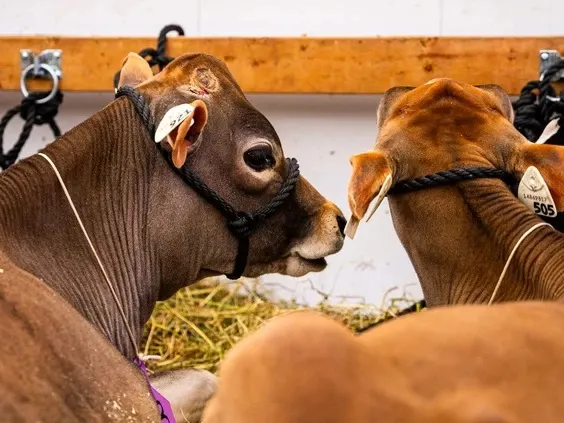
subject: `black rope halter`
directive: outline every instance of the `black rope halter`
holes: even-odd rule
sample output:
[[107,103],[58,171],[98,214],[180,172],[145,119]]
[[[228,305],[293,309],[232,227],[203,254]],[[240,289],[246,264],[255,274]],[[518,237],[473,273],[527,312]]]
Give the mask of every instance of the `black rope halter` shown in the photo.
[[[202,197],[217,209],[227,220],[227,226],[232,234],[237,238],[239,244],[234,266],[233,272],[226,275],[229,279],[237,279],[241,277],[246,267],[249,250],[249,237],[261,222],[265,220],[278,210],[281,205],[288,199],[291,193],[295,189],[299,174],[299,166],[295,158],[286,159],[288,164],[288,174],[277,195],[265,206],[251,213],[237,210],[219,196],[215,191],[210,188],[196,175],[190,170],[186,164],[179,169],[174,166],[170,155],[159,143],[159,149],[167,161],[179,176]],[[155,134],[155,124],[147,101],[140,93],[130,86],[123,86],[116,91],[116,98],[126,96],[133,104],[151,135]]]
[[454,168],[446,171],[442,171],[409,180],[401,180],[395,183],[387,193],[394,194],[398,194],[407,192],[420,190],[432,187],[441,186],[465,180],[484,178],[495,178],[503,180],[506,184],[511,185],[516,182],[515,177],[510,173],[499,169],[487,167],[480,167],[476,166],[474,167]]

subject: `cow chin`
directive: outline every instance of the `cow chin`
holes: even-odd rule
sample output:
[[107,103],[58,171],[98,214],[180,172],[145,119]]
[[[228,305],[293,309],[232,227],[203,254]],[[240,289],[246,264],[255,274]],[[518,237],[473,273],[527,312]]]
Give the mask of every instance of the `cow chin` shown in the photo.
[[292,254],[268,263],[262,263],[250,264],[248,265],[244,275],[245,277],[254,278],[262,276],[266,274],[279,274],[287,276],[298,277],[304,276],[312,272],[319,272],[325,269],[327,265],[327,262],[324,257],[313,259],[307,259],[297,254]]
[[323,271],[327,266],[326,257],[339,251],[343,245],[343,239],[337,236],[332,242],[328,243],[308,242],[301,242],[290,250],[288,254],[281,258],[268,263],[250,265],[244,275],[248,277],[258,277],[265,274],[271,274],[276,273],[288,276],[297,277],[305,276],[309,273]]
[[325,258],[309,259],[304,258],[298,254],[290,256],[286,258],[286,268],[284,274],[289,276],[296,277],[306,276],[305,275],[311,272],[319,272],[325,269],[327,265],[327,262]]

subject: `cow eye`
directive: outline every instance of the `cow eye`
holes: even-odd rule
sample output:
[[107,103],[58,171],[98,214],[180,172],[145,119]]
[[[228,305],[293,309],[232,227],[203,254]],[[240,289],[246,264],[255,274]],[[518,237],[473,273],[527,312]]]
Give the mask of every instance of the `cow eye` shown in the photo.
[[248,150],[244,153],[244,161],[248,166],[256,171],[261,171],[272,167],[276,164],[271,147],[262,146],[261,147],[255,148]]

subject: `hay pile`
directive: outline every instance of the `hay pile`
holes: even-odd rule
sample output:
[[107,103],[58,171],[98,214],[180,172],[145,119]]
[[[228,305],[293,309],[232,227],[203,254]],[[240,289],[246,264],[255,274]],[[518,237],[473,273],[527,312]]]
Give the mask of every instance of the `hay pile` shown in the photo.
[[[294,310],[307,308],[294,301],[271,301],[260,291],[260,284],[241,281],[233,283],[218,282],[210,279],[182,290],[169,300],[158,304],[145,328],[140,352],[146,355],[160,355],[161,359],[147,362],[147,368],[154,370],[161,370],[192,367],[216,372],[218,364],[228,350],[232,347],[244,336],[256,330],[270,318]],[[385,310],[365,304],[355,304],[331,305],[325,300],[318,304],[315,309],[339,320],[355,332],[387,316],[394,315],[401,309],[414,303],[404,298],[391,299],[391,307]]]

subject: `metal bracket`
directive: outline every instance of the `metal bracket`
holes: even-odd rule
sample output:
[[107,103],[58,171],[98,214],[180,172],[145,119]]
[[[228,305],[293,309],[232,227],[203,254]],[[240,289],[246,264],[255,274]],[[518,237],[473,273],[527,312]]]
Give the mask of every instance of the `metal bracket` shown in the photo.
[[[541,78],[545,71],[549,68],[554,64],[564,59],[557,50],[540,50],[539,55],[540,65],[539,74]],[[564,80],[564,69],[555,75],[551,82],[554,82]]]
[[[54,73],[58,79],[62,79],[62,70],[61,66],[62,54],[62,50],[56,49],[48,49],[44,50],[37,55],[32,50],[22,49],[20,52],[20,57],[21,71],[27,73],[26,77],[29,76],[33,78],[51,78]],[[45,68],[46,66],[50,67],[53,72],[48,72]],[[29,69],[31,65],[33,68]]]

